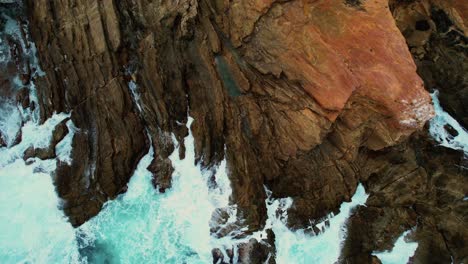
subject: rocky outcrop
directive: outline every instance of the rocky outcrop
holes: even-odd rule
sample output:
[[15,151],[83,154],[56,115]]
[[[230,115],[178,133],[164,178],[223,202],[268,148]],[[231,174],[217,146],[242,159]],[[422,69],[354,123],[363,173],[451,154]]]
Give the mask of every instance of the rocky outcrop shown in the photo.
[[[57,172],[56,182],[59,196],[65,200],[64,210],[74,225],[79,225],[99,212],[101,206],[107,199],[114,198],[126,185],[138,161],[148,149],[145,130],[132,101],[123,70],[124,66],[116,47],[107,44],[107,39],[112,37],[112,28],[118,27],[118,21],[115,16],[112,1],[89,3],[84,1],[75,3],[56,1],[31,1],[28,6],[30,21],[34,26],[29,28],[36,43],[42,69],[46,74],[36,81],[41,115],[43,120],[55,112],[70,112],[72,121],[78,129],[73,139],[72,165],[60,163]],[[100,10],[105,10],[105,18],[101,15]]]
[[[466,120],[465,90],[466,82],[465,25],[462,5],[439,1],[282,1],[212,1],[200,0],[168,1],[88,1],[28,0],[28,13],[32,34],[38,48],[44,76],[35,80],[43,120],[56,111],[71,112],[71,119],[78,129],[73,139],[72,164],[59,164],[56,177],[58,195],[66,201],[64,210],[74,225],[79,225],[98,213],[103,203],[123,191],[139,159],[153,144],[154,160],[148,168],[153,174],[153,184],[161,191],[171,187],[172,165],[168,157],[174,150],[172,133],[178,142],[180,158],[185,155],[182,139],[187,135],[187,114],[195,119],[191,127],[195,141],[196,160],[204,167],[214,166],[226,157],[233,189],[232,202],[238,205],[239,223],[225,228],[249,227],[247,233],[262,228],[266,217],[264,185],[270,189],[275,197],[292,197],[294,201],[288,216],[290,228],[302,228],[336,210],[343,201],[349,201],[360,180],[371,193],[366,207],[359,207],[349,222],[349,235],[341,258],[351,263],[376,263],[371,251],[388,249],[402,232],[417,225],[415,237],[422,245],[414,259],[422,263],[428,259],[428,252],[437,252],[433,259],[443,261],[452,255],[458,262],[465,259],[463,219],[466,210],[460,200],[465,193],[464,170],[457,171],[452,168],[461,161],[458,153],[451,153],[431,159],[437,152],[425,134],[414,135],[433,114],[430,98],[417,71],[423,78],[427,88],[441,87],[442,102],[460,120]],[[275,252],[256,240],[239,246],[244,262],[260,263]],[[212,232],[220,236],[230,232],[212,225]],[[221,260],[220,252],[215,249],[212,256]],[[434,234],[436,239],[431,243],[428,234]]]
[[[402,141],[431,117],[431,105],[402,36],[395,25],[386,1],[361,2],[331,1],[241,1],[234,3],[190,0],[171,3],[157,1],[103,1],[95,2],[29,1],[29,16],[45,76],[38,83],[43,119],[55,111],[72,111],[72,120],[79,130],[74,139],[73,164],[69,167],[63,164],[58,171],[57,183],[60,196],[67,201],[65,211],[76,226],[97,212],[104,201],[115,196],[126,184],[139,158],[147,149],[144,125],[148,128],[155,150],[155,184],[167,189],[171,172],[168,156],[173,148],[169,133],[174,132],[178,141],[186,135],[185,124],[188,112],[195,120],[192,127],[196,143],[196,159],[205,166],[216,164],[226,155],[231,174],[234,192],[233,198],[240,208],[239,213],[252,231],[262,226],[266,216],[264,183],[279,197],[292,196],[295,202],[290,217],[292,227],[299,227],[336,209],[343,200],[350,200],[359,179],[359,169],[354,165],[361,147],[377,151]],[[132,101],[127,84],[132,79],[138,88],[141,113]]]
[[5,147],[7,146],[6,139],[5,141],[4,137],[0,131],[0,149],[1,147]]

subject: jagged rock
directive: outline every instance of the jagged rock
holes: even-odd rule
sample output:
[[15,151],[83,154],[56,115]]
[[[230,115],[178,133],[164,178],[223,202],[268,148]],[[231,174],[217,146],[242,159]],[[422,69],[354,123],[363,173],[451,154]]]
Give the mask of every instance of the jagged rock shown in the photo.
[[148,168],[147,168],[153,175],[152,182],[154,187],[160,191],[162,193],[164,193],[166,189],[170,188],[171,186],[171,177],[174,170],[172,166],[171,161],[167,159],[158,159],[154,158]]
[[212,250],[213,264],[216,264],[221,263],[221,264],[225,263],[224,260],[224,254],[222,252],[219,248],[216,248]]
[[361,181],[364,181],[370,194],[365,206],[359,206],[349,220],[348,225],[347,237],[342,250],[341,263],[373,263],[372,251],[390,250],[397,239],[405,230],[414,229],[413,238],[420,244],[413,259],[413,263],[449,263],[451,255],[454,259],[454,263],[463,263],[466,258],[466,246],[459,243],[461,237],[468,235],[459,220],[463,218],[465,208],[461,202],[468,189],[466,178],[468,171],[457,166],[463,158],[463,154],[457,151],[436,147],[425,132],[412,137],[410,143],[393,147],[384,151],[368,153],[362,161]]
[[227,248],[229,249],[226,249],[226,253],[228,258],[229,258],[229,263],[232,264],[233,264],[234,255],[234,251],[231,247],[231,249]]
[[382,264],[382,263],[378,257],[374,256],[372,256],[372,260],[371,264]]
[[[44,1],[25,1],[29,11],[30,31],[37,47],[41,68],[45,72],[45,76],[38,76],[35,82],[37,89],[41,119],[45,120],[55,112],[71,112],[71,119],[78,130],[73,139],[72,165],[60,164],[54,181],[58,187],[60,196],[65,202],[64,209],[73,224],[78,226],[97,213],[106,200],[115,198],[124,188],[142,156],[148,151],[149,145],[144,127],[137,110],[132,100],[130,91],[122,73],[126,65],[120,64],[120,46],[122,42],[119,28],[121,22],[117,16],[115,2],[106,0],[92,3],[84,1],[70,2],[54,2],[54,9],[44,8],[51,3]],[[77,10],[87,18],[85,27],[80,18],[73,14]],[[69,27],[57,26],[66,20]],[[54,17],[54,21],[47,19],[43,16]],[[73,39],[68,38],[73,35]]]
[[55,158],[55,151],[54,147],[40,148],[28,147],[30,148],[26,149],[23,155],[23,158],[26,162],[29,158],[33,158],[36,157],[42,160],[50,159]]
[[448,124],[447,123],[444,127],[445,130],[453,137],[459,136],[458,135],[459,133],[450,125]]
[[0,130],[0,149],[1,147],[5,147],[7,146],[7,142],[6,142],[2,133],[1,132]]
[[29,89],[25,87],[24,87],[17,92],[16,96],[16,100],[18,104],[22,106],[23,110],[24,109],[30,106]]
[[[18,144],[22,141],[22,129],[20,128],[17,133],[16,132],[15,138],[12,144],[10,145],[13,146],[14,146]],[[23,125],[19,126],[22,127],[22,126]]]
[[253,238],[248,241],[249,242],[237,244],[238,252],[238,263],[248,264],[256,264],[265,263],[272,264],[276,263],[273,257],[268,257],[273,253],[274,255],[274,248],[270,245],[264,242],[259,242]]
[[63,119],[63,121],[56,125],[52,133],[52,137],[50,143],[47,147],[43,148],[35,148],[32,146],[26,149],[23,155],[23,159],[26,161],[31,158],[35,157],[43,160],[55,158],[56,156],[55,150],[56,146],[69,132],[68,128],[66,124],[70,118]]
[[228,222],[230,216],[229,213],[230,208],[218,208],[213,211],[209,224],[210,228],[210,232],[212,236],[220,238],[224,237],[228,235],[232,235],[236,239],[241,238],[246,236],[246,234],[240,230],[246,226],[244,222],[238,219],[234,222]]
[[69,132],[69,130],[66,123],[71,119],[67,118],[66,118],[55,127],[53,132],[52,134],[51,145],[55,147]]

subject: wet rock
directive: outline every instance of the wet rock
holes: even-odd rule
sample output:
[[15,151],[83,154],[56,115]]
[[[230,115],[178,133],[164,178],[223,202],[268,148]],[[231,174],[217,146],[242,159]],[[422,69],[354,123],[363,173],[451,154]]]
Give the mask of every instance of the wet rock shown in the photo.
[[459,136],[458,135],[459,133],[450,125],[448,124],[447,123],[444,127],[445,130],[453,137]]
[[18,104],[22,106],[23,109],[27,109],[25,108],[29,107],[30,103],[29,93],[29,89],[24,87],[19,90],[16,95],[16,100]]
[[23,155],[23,159],[26,161],[31,158],[38,158],[42,160],[50,159],[55,158],[55,147],[39,148],[35,148],[31,146],[27,149],[25,151]]
[[414,263],[449,263],[451,254],[458,261],[462,261],[465,257],[466,246],[454,241],[460,241],[460,236],[466,236],[465,231],[457,219],[461,218],[465,209],[461,202],[468,187],[466,179],[467,171],[458,167],[463,157],[463,153],[435,146],[425,131],[411,137],[410,143],[401,145],[388,149],[384,152],[368,153],[361,171],[361,176],[370,194],[365,206],[359,206],[348,220],[348,235],[344,243],[340,259],[345,263],[373,263],[372,251],[390,250],[397,239],[404,231],[413,229],[412,238],[419,243],[414,258]]
[[243,263],[247,264],[248,263],[255,264],[266,263],[271,264],[275,263],[274,257],[270,257],[273,252],[274,255],[274,250],[271,246],[266,243],[262,242],[258,242],[256,239],[252,238],[248,242],[239,244],[237,245],[238,251],[238,263]]
[[378,257],[374,256],[372,256],[371,264],[382,264],[382,263]]
[[31,81],[31,74],[29,73],[23,73],[20,75],[21,83],[24,85],[29,85],[29,84]]
[[166,189],[170,188],[172,183],[172,174],[174,171],[171,161],[167,159],[163,160],[155,158],[150,164],[147,169],[153,174],[152,182],[154,187],[162,193],[164,193]]
[[224,260],[224,254],[222,252],[219,248],[216,248],[212,250],[213,264],[216,264],[221,263],[221,264],[225,263]]
[[34,112],[36,108],[36,103],[33,101],[31,101],[30,106],[29,106],[31,111]]
[[55,127],[53,132],[52,134],[51,145],[55,147],[69,132],[69,130],[66,123],[71,119],[67,118],[66,118]]
[[[44,75],[36,76],[35,82],[42,123],[55,112],[70,112],[72,121],[78,130],[73,139],[72,165],[60,164],[55,178],[55,182],[60,196],[65,201],[64,210],[73,225],[79,225],[98,213],[104,202],[117,196],[124,189],[142,156],[147,153],[149,146],[145,128],[128,86],[121,72],[127,65],[120,64],[121,43],[131,44],[121,38],[120,26],[127,24],[121,20],[119,11],[120,3],[106,0],[89,4],[82,1],[71,3],[57,3],[53,9],[43,9],[44,5],[48,5],[48,1],[27,1],[29,23],[36,26],[30,28],[30,33],[35,42]],[[82,7],[81,14],[92,17],[83,28],[76,23],[79,19],[73,14],[75,7]],[[47,28],[51,29],[69,17],[71,27],[65,29],[64,34],[58,34],[52,30],[42,30]],[[43,20],[44,16],[54,17],[57,21]],[[72,31],[74,36],[73,42],[68,37]]]
[[[20,128],[15,136],[15,138],[11,146],[14,146],[18,144],[22,141],[22,129]],[[22,125],[21,126],[22,128]]]
[[6,147],[7,145],[6,140],[5,140],[3,135],[0,131],[0,148],[2,147]]
[[32,158],[38,158],[42,160],[51,159],[56,157],[55,150],[56,146],[69,132],[68,128],[66,124],[70,118],[63,119],[63,121],[56,125],[52,133],[52,137],[50,143],[47,147],[43,148],[35,148],[32,146],[26,149],[23,155],[23,159],[26,161]]
[[230,248],[226,249],[226,254],[229,259],[229,263],[232,264],[233,264],[234,256],[234,250],[233,248]]
[[238,221],[232,222],[228,222],[230,216],[229,211],[232,208],[218,208],[213,211],[209,224],[210,228],[210,232],[214,237],[221,238],[230,235],[234,238],[241,238],[246,236],[247,234],[241,231],[242,227],[246,227],[242,220],[236,219]]

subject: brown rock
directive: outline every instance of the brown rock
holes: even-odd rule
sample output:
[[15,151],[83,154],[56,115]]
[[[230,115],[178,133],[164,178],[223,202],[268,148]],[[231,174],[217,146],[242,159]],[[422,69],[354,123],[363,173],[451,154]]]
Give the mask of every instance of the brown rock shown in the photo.
[[16,96],[16,100],[18,104],[22,106],[23,109],[27,109],[25,108],[29,107],[30,103],[29,93],[29,89],[24,87],[17,92]]
[[[43,8],[49,5],[46,1],[30,1],[30,23],[37,26],[30,28],[32,36],[35,40],[42,69],[46,74],[35,81],[37,87],[41,119],[45,120],[55,112],[71,112],[71,120],[79,130],[73,138],[72,165],[59,164],[56,179],[60,197],[65,201],[65,211],[73,225],[79,225],[99,212],[102,205],[106,200],[115,198],[125,187],[139,160],[148,151],[148,143],[143,125],[133,104],[127,84],[119,73],[125,66],[118,63],[119,49],[121,45],[120,24],[113,1],[99,1],[91,4],[80,1],[73,3],[55,3],[53,9]],[[85,26],[75,14],[76,10],[88,18]],[[54,27],[62,22],[71,25],[66,27]],[[53,16],[56,20],[44,19]],[[73,35],[73,39],[68,38]]]
[[[10,145],[13,146],[14,146],[18,144],[22,141],[22,129],[20,128],[15,136],[15,138],[12,144]],[[22,128],[22,125],[21,126]]]
[[[266,263],[271,264],[276,263],[274,258],[268,258],[272,250],[274,251],[271,246],[263,242],[259,242],[255,239],[251,238],[248,242],[239,244],[237,247],[238,249],[238,263],[245,263],[245,264],[249,263],[255,264]],[[265,261],[270,260],[267,262]]]
[[[434,152],[427,145],[428,140],[414,140],[424,151],[405,142],[410,135],[421,128],[433,114],[431,103],[407,46],[408,42],[419,66],[418,71],[429,89],[442,83],[441,102],[453,106],[451,112],[463,119],[464,69],[464,57],[457,51],[464,40],[456,31],[444,36],[446,18],[461,17],[454,13],[446,16],[427,7],[425,2],[391,1],[391,12],[387,1],[219,1],[215,2],[186,0],[158,3],[143,1],[75,1],[73,7],[67,1],[56,1],[52,10],[44,0],[36,1],[29,0],[31,29],[46,76],[37,80],[39,103],[43,121],[55,111],[72,111],[71,119],[79,129],[73,140],[73,164],[59,164],[55,181],[59,195],[66,201],[64,209],[73,225],[79,225],[99,212],[102,204],[123,191],[138,161],[147,150],[146,131],[152,139],[154,159],[148,168],[153,174],[153,184],[162,191],[170,187],[173,168],[168,158],[174,149],[171,137],[172,133],[180,145],[179,156],[184,158],[187,113],[194,119],[191,129],[195,142],[196,161],[203,167],[211,167],[226,158],[233,189],[233,200],[250,232],[263,228],[266,217],[264,185],[271,189],[274,197],[294,197],[294,204],[288,212],[290,227],[302,228],[336,210],[343,201],[349,201],[360,180],[371,193],[367,207],[359,207],[349,222],[350,234],[343,249],[342,259],[357,263],[370,263],[378,261],[370,255],[373,250],[389,248],[401,232],[416,225],[420,218],[425,231],[443,236],[458,261],[464,259],[463,231],[455,219],[462,218],[463,207],[458,204],[465,183],[459,174],[428,159]],[[261,263],[274,253],[273,242],[251,241],[238,246],[240,263]],[[427,246],[414,258],[422,260],[431,246],[423,232],[415,232]],[[133,99],[127,85],[130,80],[138,85],[139,100]],[[440,236],[434,246],[440,260],[445,259],[446,250],[440,247]],[[77,9],[88,18],[84,23],[73,15]],[[214,227],[212,232],[222,236],[227,233]],[[449,162],[439,155],[437,162]],[[450,215],[449,220],[442,220],[442,214]],[[462,17],[453,25],[461,25]],[[464,184],[453,186],[456,180]]]
[[66,118],[55,127],[53,132],[52,134],[51,145],[55,147],[69,132],[69,130],[66,123],[71,119],[67,118]]
[[44,148],[35,148],[31,146],[27,149],[25,151],[23,155],[23,159],[26,161],[31,158],[38,158],[42,160],[51,159],[55,157],[55,152],[53,148],[52,147]]
[[216,248],[212,250],[213,264],[222,263],[224,263],[224,256],[222,252],[219,248]]
[[226,249],[226,253],[228,258],[229,258],[229,263],[231,264],[233,263],[234,255],[234,250],[232,249]]
[[153,174],[152,182],[155,188],[159,190],[162,194],[167,189],[171,187],[171,180],[172,174],[174,170],[172,166],[171,161],[167,159],[166,160],[158,159],[153,159],[153,160],[147,169]]
[[6,147],[7,145],[7,144],[2,133],[0,131],[0,148],[2,147]]

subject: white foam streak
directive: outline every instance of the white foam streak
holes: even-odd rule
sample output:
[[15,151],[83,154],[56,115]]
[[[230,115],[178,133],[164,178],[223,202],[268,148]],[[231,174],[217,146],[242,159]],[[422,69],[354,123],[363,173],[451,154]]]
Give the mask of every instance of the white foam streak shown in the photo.
[[22,117],[20,112],[16,106],[12,103],[8,101],[4,101],[6,102],[1,103],[0,110],[0,134],[2,134],[7,145],[8,146],[12,145],[16,138],[17,134],[21,127],[22,123]]
[[403,264],[408,263],[409,259],[413,256],[418,246],[418,242],[413,242],[405,241],[405,237],[410,233],[410,231],[406,231],[399,237],[391,251],[379,252],[374,252],[373,255],[377,256],[381,260],[382,264]]
[[[429,131],[431,135],[440,145],[445,147],[450,148],[457,150],[462,150],[468,156],[468,133],[454,118],[444,111],[440,104],[438,97],[439,91],[435,90],[431,95],[434,105],[436,115],[430,122],[430,126]],[[458,134],[457,136],[453,136],[449,134],[445,128],[444,128],[447,124],[454,128]]]
[[47,147],[50,143],[53,131],[56,125],[58,124],[66,118],[69,117],[69,114],[62,113],[58,114],[54,113],[52,117],[47,120],[42,125],[38,125],[32,121],[25,123],[21,130],[22,130],[22,141],[18,144],[10,148],[4,148],[0,149],[0,167],[5,166],[10,163],[17,159],[22,158],[24,151],[28,148],[32,146],[36,148],[43,148]]
[[[340,208],[340,213],[329,219],[330,223],[330,227],[323,232],[315,236],[308,234],[303,230],[299,230],[294,232],[288,229],[285,223],[287,219],[286,209],[292,204],[292,199],[288,198],[285,199],[267,200],[268,219],[266,228],[272,228],[276,237],[277,263],[281,264],[294,263],[334,263],[339,259],[341,248],[341,244],[345,238],[346,232],[345,227],[345,223],[351,212],[351,209],[366,202],[368,195],[366,194],[363,186],[359,185],[355,194],[352,198],[351,202],[342,204]],[[283,213],[277,215],[278,208]]]

